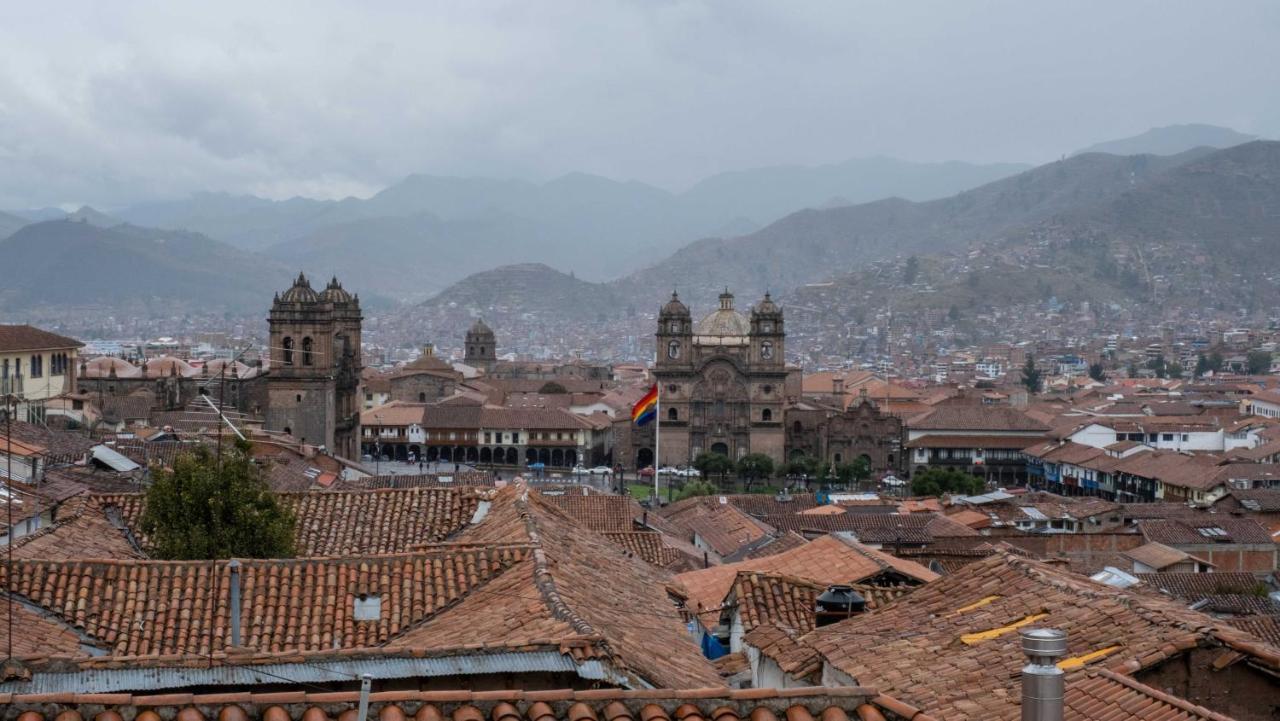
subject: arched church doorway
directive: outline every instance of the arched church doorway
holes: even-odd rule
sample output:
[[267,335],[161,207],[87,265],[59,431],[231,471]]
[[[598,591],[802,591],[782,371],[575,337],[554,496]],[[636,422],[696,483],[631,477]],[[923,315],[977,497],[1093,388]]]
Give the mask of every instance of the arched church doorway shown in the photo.
[[653,465],[654,460],[653,451],[651,448],[643,447],[638,449],[636,459],[636,468],[641,469]]
[[715,442],[710,447],[710,452],[726,456],[729,456],[729,449],[728,445],[722,442]]

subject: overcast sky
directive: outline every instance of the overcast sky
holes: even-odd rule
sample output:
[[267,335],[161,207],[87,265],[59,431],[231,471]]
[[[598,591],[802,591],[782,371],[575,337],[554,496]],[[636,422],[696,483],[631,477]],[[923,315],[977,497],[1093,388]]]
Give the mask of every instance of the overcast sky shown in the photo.
[[878,153],[907,159],[1041,162],[1090,144],[1169,124],[1204,121],[1270,137],[1280,136],[1280,2],[1063,1],[815,2],[626,2],[550,0],[535,2],[304,2],[132,3],[10,2],[0,23],[0,209],[82,202],[107,207],[208,189],[280,197],[366,195],[412,172],[547,179],[574,170],[679,189],[714,172],[771,164],[816,164]]

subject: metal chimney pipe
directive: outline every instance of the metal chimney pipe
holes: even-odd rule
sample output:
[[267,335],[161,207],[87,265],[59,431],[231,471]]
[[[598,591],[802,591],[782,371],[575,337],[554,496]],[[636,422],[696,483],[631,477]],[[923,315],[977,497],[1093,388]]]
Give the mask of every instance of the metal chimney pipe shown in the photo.
[[1020,632],[1022,648],[1028,659],[1028,663],[1022,670],[1021,721],[1064,721],[1065,674],[1057,665],[1057,660],[1065,655],[1067,650],[1067,634],[1060,630],[1043,628],[1024,629]]
[[230,597],[229,601],[230,611],[231,643],[233,647],[241,647],[241,563],[236,559],[231,559],[228,564],[230,571]]

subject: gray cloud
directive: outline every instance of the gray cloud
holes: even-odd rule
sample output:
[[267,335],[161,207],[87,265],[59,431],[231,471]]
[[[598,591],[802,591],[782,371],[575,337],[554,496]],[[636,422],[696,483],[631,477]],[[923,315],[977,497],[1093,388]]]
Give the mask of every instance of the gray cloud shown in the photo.
[[1209,122],[1263,135],[1280,135],[1280,95],[1272,91],[1280,57],[1280,5],[1274,2],[913,2],[563,2],[455,3],[66,3],[8,8],[0,32],[0,208],[83,202],[108,206],[211,189],[285,197],[366,194],[411,172],[548,178],[574,169],[677,188],[712,172],[767,164],[832,162],[859,155],[884,154],[916,160],[1043,161],[1087,144],[1176,122]]

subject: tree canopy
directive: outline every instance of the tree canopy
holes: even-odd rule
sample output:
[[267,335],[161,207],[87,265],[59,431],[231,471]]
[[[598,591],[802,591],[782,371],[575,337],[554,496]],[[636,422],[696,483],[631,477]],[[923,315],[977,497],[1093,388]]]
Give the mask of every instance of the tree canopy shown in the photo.
[[736,465],[737,475],[750,481],[770,478],[774,471],[774,463],[772,458],[765,454],[753,453],[745,456],[738,461]]
[[985,489],[985,483],[983,479],[965,472],[952,469],[938,468],[929,468],[915,475],[911,482],[912,494],[919,496],[939,496],[945,493],[969,495],[982,493]]
[[1246,357],[1247,372],[1251,375],[1260,375],[1269,374],[1272,360],[1272,356],[1270,352],[1258,350],[1249,352]]
[[713,476],[718,476],[722,477],[734,469],[734,464],[728,457],[720,453],[710,452],[702,452],[695,458],[692,465],[706,478]]
[[1028,353],[1027,358],[1022,370],[1022,377],[1021,382],[1027,389],[1029,393],[1036,394],[1041,391],[1043,383],[1043,377],[1042,373],[1036,366],[1034,357]]
[[153,482],[146,495],[146,505],[139,525],[151,541],[153,557],[175,560],[289,557],[293,555],[296,519],[292,511],[282,505],[266,483],[250,456],[248,444],[242,441],[219,457],[206,447],[177,456],[172,469],[156,468]]

